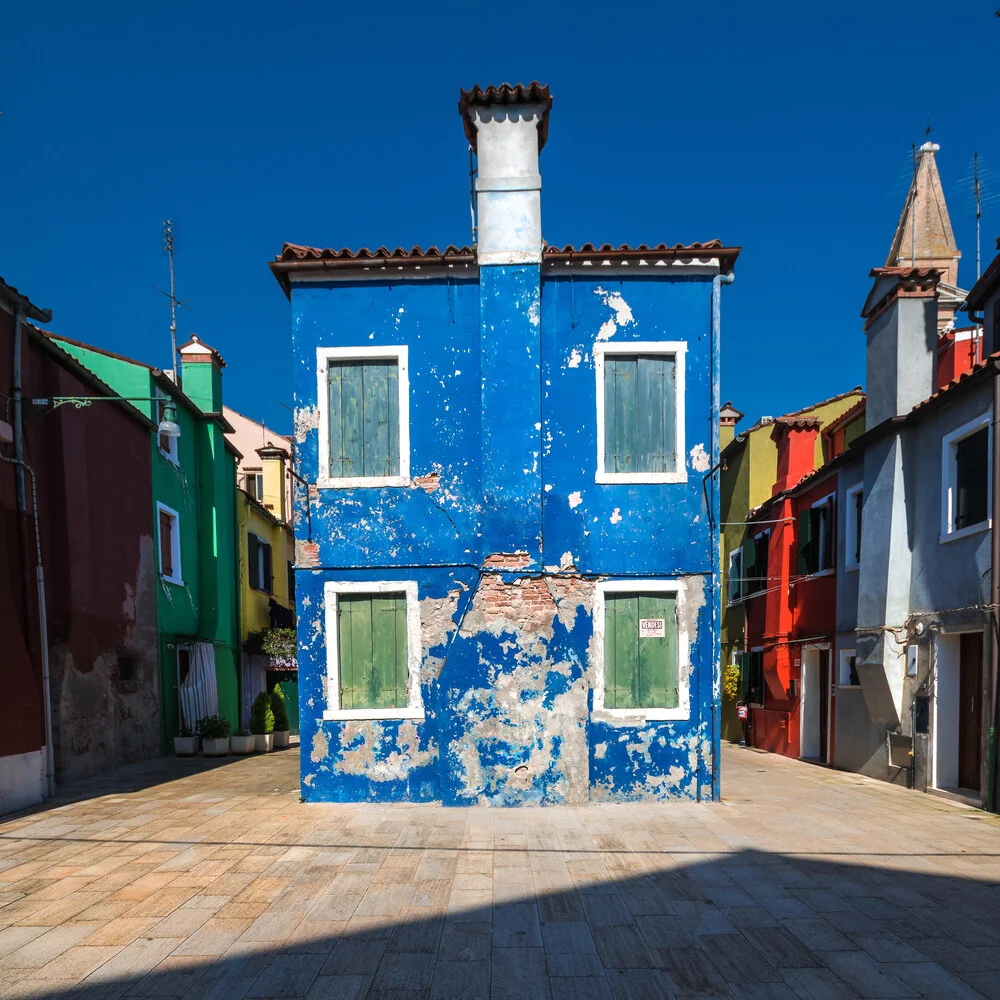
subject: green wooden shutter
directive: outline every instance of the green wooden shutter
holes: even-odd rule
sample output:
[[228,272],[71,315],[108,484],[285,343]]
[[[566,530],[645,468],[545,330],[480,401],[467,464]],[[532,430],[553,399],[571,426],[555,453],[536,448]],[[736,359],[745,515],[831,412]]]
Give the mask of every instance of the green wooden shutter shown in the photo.
[[[679,705],[676,598],[668,594],[607,594],[605,601],[605,707],[615,709],[648,708],[673,708]],[[664,619],[664,637],[639,637],[639,619]]]
[[334,477],[384,477],[398,475],[400,466],[399,429],[399,383],[398,362],[390,359],[368,362],[330,362],[329,372],[330,470]]
[[263,555],[263,572],[262,589],[269,593],[273,593],[273,577],[272,554],[272,548],[269,544],[261,543],[261,547]]
[[756,546],[756,539],[749,538],[743,543],[742,572],[744,581],[743,590],[745,594],[752,594],[761,589],[761,585],[757,579]]
[[376,595],[341,595],[338,601],[340,648],[341,707],[346,709],[367,708],[404,708],[408,705],[407,677],[406,595],[380,594]]
[[605,471],[615,473],[662,473],[675,471],[678,465],[676,450],[676,359],[669,355],[633,356],[608,356],[605,361]]
[[259,568],[259,540],[256,535],[248,532],[248,578],[249,584],[252,589],[261,589],[260,573]]
[[813,572],[810,563],[813,535],[813,522],[811,509],[799,511],[798,520],[798,574],[805,575]]

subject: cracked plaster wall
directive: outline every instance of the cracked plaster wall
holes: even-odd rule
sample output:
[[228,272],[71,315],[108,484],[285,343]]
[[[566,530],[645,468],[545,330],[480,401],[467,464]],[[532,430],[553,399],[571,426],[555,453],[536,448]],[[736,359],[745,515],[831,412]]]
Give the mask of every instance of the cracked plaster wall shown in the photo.
[[[484,279],[314,283],[293,287],[297,447],[304,479],[314,482],[317,473],[316,346],[409,345],[412,486],[404,489],[308,490],[296,490],[303,797],[312,800],[408,800],[511,805],[709,796],[713,690],[710,533],[702,491],[702,456],[711,451],[710,277],[547,279],[538,284],[538,267],[483,267]],[[594,717],[591,660],[595,581],[630,576],[685,580],[690,644],[690,720],[668,722]],[[323,584],[328,580],[416,580],[421,600],[423,720],[323,721],[327,667]],[[592,348],[596,341],[686,340],[687,483],[596,485],[595,381]]]

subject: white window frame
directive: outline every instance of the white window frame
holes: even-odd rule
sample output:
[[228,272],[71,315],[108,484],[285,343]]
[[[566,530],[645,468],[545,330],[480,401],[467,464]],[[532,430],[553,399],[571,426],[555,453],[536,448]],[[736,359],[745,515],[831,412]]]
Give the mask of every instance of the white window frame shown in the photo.
[[253,536],[257,541],[257,566],[258,580],[262,585],[266,583],[264,571],[265,565],[263,557],[263,546],[271,550],[272,574],[272,588],[274,583],[274,555],[273,548],[270,542],[263,538],[255,532],[247,531],[247,552],[248,564],[247,581],[250,589],[263,594],[273,595],[273,590],[268,590],[263,586],[254,588],[250,580],[249,551],[249,539]]
[[[420,680],[422,655],[418,585],[416,581],[327,581],[324,586],[327,661],[327,707],[323,713],[324,720],[364,720],[397,719],[422,721],[425,717]],[[403,708],[377,708],[343,709],[340,702],[338,602],[342,594],[404,594],[406,602],[407,642],[407,706]]]
[[[404,345],[358,347],[317,347],[317,400],[319,416],[318,465],[317,488],[407,487],[410,483],[410,437],[409,416],[408,347]],[[334,361],[364,361],[378,359],[396,361],[398,370],[399,474],[395,476],[375,477],[366,476],[338,477],[330,475],[330,448],[328,381],[329,362]]]
[[[164,449],[161,443],[161,437],[157,431],[157,446],[160,454],[173,464],[179,467],[178,438],[174,437],[168,438],[168,448]],[[155,397],[155,420],[158,426],[161,419],[160,414],[160,404],[168,405],[172,403],[171,397],[157,386],[154,391]]]
[[[743,549],[741,545],[729,553],[727,580],[727,606],[733,606],[742,602],[744,598],[743,569]],[[735,589],[733,585],[734,579],[736,580]]]
[[[746,652],[749,654],[756,653],[761,653],[761,677],[762,683],[760,695],[761,699],[759,702],[748,702],[747,704],[751,706],[762,708],[764,707],[767,690],[766,680],[764,679],[763,660],[763,654],[765,651],[765,646],[750,647]],[[750,668],[748,662],[748,674]]]
[[856,512],[855,497],[859,494],[863,494],[864,483],[860,482],[845,491],[845,560],[844,564],[847,571],[859,571],[859,562],[854,556],[855,551],[860,549],[860,540],[858,536],[859,527]]
[[[836,543],[831,548],[833,564],[830,568],[819,569],[815,572],[803,575],[792,582],[799,582],[836,574],[837,560]],[[833,499],[833,508],[830,520],[830,527],[836,526],[837,507],[836,492],[831,492],[821,498],[810,505],[810,509],[816,509],[826,504],[829,500]],[[820,521],[819,553],[821,559],[824,546],[824,523]],[[798,551],[798,537],[796,537],[796,560]]]
[[[596,586],[593,613],[595,643],[591,666],[593,670],[593,704],[595,717],[598,713],[613,719],[635,719],[638,723],[653,721],[685,721],[690,719],[690,682],[693,669],[690,657],[690,640],[685,623],[685,588],[681,580],[659,580],[633,579],[629,580],[610,580],[598,582]],[[605,594],[622,592],[645,593],[668,593],[674,595],[677,620],[678,704],[677,708],[644,708],[610,709],[605,707]]]
[[[637,484],[685,483],[688,479],[684,421],[685,405],[685,360],[687,343],[683,341],[624,341],[615,343],[595,343],[592,350],[595,365],[596,381],[597,440],[597,468],[595,482],[599,484],[630,483]],[[643,472],[617,473],[605,471],[605,409],[604,394],[605,358],[607,354],[614,355],[649,354],[674,356],[675,362],[675,416],[677,468],[674,472],[656,473]]]
[[[746,601],[757,596],[765,594],[769,588],[769,581],[766,576],[761,582],[759,589],[751,593],[747,589],[749,583],[749,579],[746,575],[746,567],[744,562],[742,572],[744,577],[743,582],[743,593],[742,600]],[[767,528],[752,536],[748,534],[745,536],[744,543],[751,542],[755,544],[757,539],[764,537],[768,537],[768,554],[769,552],[771,528]]]
[[[993,438],[991,415],[989,411],[971,420],[942,437],[941,500],[941,535],[939,540],[941,544],[953,541],[990,529],[993,524],[989,515],[993,487],[992,472],[992,460]],[[986,520],[960,529],[954,529],[954,512],[957,478],[956,446],[961,441],[986,427],[988,439],[987,449],[988,453],[987,514]]]
[[[184,586],[181,559],[180,517],[177,510],[157,501],[156,540],[159,574],[161,579],[179,586]],[[173,567],[173,575],[164,574],[162,564],[162,554],[160,540],[160,520],[159,516],[161,512],[168,514],[172,518],[171,542],[171,548]]]
[[837,682],[836,687],[852,689],[856,688],[860,690],[860,685],[852,685],[850,682],[850,672],[849,667],[846,661],[849,657],[854,657],[857,668],[857,657],[855,649],[841,649],[838,653],[838,663]]

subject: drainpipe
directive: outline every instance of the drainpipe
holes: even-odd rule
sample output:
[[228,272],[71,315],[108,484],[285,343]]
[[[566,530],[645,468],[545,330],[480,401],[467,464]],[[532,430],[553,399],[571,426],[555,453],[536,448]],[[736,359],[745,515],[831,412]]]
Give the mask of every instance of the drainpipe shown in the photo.
[[[719,486],[714,478],[709,508],[712,585],[712,631],[711,648],[712,682],[711,742],[712,746],[711,777],[712,801],[721,801],[721,650],[720,637],[721,615],[720,574],[720,545]],[[711,341],[711,378],[712,394],[710,418],[711,424],[711,466],[714,470],[720,462],[719,427],[721,357],[721,285],[733,283],[734,273],[718,274],[713,279],[712,290]]]
[[[37,493],[35,477],[32,471],[32,495],[35,535],[36,559],[36,579],[39,623],[46,750],[46,776],[47,796],[52,797],[55,792],[55,777],[49,663],[49,651],[47,625],[47,614],[37,501]],[[13,370],[13,408],[16,490],[16,496],[19,524],[23,526],[26,513],[25,471],[23,429],[22,358],[22,308],[15,305],[14,316]],[[22,544],[27,548],[25,534],[22,526]]]
[[1000,581],[1000,362],[995,361],[994,366],[992,431],[993,435],[992,462],[991,531],[991,617],[992,624],[991,661],[991,715],[989,729],[987,793],[986,809],[996,812],[997,800],[997,729],[1000,716],[1000,690],[997,685],[1000,661]]

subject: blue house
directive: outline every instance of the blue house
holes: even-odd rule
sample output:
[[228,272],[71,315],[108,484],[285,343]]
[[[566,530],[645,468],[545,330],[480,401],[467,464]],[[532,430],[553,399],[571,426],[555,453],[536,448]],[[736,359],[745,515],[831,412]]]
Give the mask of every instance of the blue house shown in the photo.
[[541,236],[539,154],[547,139],[551,105],[549,87],[534,84],[463,90],[459,107],[468,141],[477,156],[477,245],[463,248],[338,251],[287,244],[270,267],[292,303],[296,410],[295,434],[302,481],[296,513],[302,795],[309,801],[407,800],[508,805],[711,798],[719,795],[719,544],[715,469],[718,451],[719,298],[739,251],[718,242],[675,245],[547,247]]

